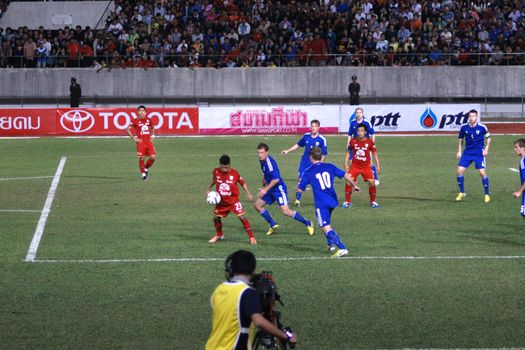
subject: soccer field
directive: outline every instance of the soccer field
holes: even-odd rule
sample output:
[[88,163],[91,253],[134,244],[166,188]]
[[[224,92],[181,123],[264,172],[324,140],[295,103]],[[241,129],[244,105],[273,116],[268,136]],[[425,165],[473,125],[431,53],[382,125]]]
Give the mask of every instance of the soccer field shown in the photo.
[[[224,257],[238,249],[251,249],[258,258],[258,270],[272,270],[284,304],[281,308],[284,323],[298,332],[298,349],[428,348],[525,348],[525,221],[519,215],[520,202],[511,196],[518,187],[518,175],[509,169],[517,167],[519,159],[512,150],[515,136],[495,136],[487,159],[492,201],[485,205],[480,177],[472,166],[465,175],[467,199],[456,204],[456,137],[378,137],[377,141],[382,171],[377,199],[381,209],[368,208],[368,190],[353,195],[353,208],[335,210],[331,222],[351,251],[349,258],[329,259],[321,229],[309,237],[302,225],[281,215],[275,205],[268,208],[281,227],[280,233],[266,237],[267,226],[243,194],[241,198],[259,244],[251,247],[240,221],[231,216],[224,220],[225,239],[213,246],[206,242],[213,234],[212,207],[206,204],[205,192],[221,154],[228,154],[254,194],[262,181],[256,150],[257,143],[267,141],[293,196],[300,151],[282,157],[278,152],[299,140],[297,136],[268,137],[156,138],[158,156],[149,181],[140,180],[134,145],[130,139],[0,139],[0,294],[0,349],[202,349],[210,330],[209,295],[224,278]],[[343,166],[346,136],[330,136],[328,161]],[[299,212],[308,219],[315,219],[311,191],[306,191]],[[24,261],[39,227],[43,234],[34,249],[35,262]],[[43,227],[42,209],[51,209]],[[64,161],[61,176],[55,176],[62,157]],[[336,183],[342,202],[343,181]]]

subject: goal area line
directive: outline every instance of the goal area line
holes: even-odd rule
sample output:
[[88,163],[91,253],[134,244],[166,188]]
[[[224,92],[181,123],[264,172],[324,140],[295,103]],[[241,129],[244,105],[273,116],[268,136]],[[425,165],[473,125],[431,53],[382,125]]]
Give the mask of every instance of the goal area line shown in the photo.
[[[323,260],[344,261],[367,260],[405,260],[412,261],[435,260],[525,260],[525,255],[511,255],[507,256],[350,256],[339,258],[334,258],[323,256],[287,257],[262,257],[256,259],[259,261],[314,261]],[[78,264],[88,263],[96,263],[100,264],[111,263],[172,263],[201,262],[205,263],[207,262],[224,261],[225,258],[196,258],[133,258],[111,259],[43,259],[25,260],[23,261],[34,263]]]

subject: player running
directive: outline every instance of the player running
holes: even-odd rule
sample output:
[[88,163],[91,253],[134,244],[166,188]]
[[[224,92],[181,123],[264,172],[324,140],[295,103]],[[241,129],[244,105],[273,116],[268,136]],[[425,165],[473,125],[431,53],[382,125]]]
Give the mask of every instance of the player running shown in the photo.
[[321,227],[326,237],[328,246],[331,252],[337,246],[337,250],[333,253],[332,257],[336,258],[348,255],[348,251],[346,247],[335,230],[331,227],[331,216],[332,212],[338,205],[337,195],[334,189],[334,177],[345,178],[347,185],[354,187],[355,191],[361,191],[349,174],[332,164],[322,163],[322,151],[319,147],[314,147],[309,150],[309,155],[312,165],[306,169],[301,178],[298,188],[299,191],[304,191],[309,183],[312,187],[315,205],[315,211],[319,226]]
[[[345,169],[350,174],[353,181],[357,181],[357,178],[360,174],[364,180],[368,182],[369,186],[370,206],[373,208],[381,208],[376,201],[376,185],[372,170],[371,159],[371,154],[373,154],[377,168],[377,172],[380,173],[380,165],[378,156],[374,141],[367,137],[367,127],[364,123],[357,126],[357,138],[352,138],[348,146],[348,151],[345,158]],[[345,201],[342,205],[342,208],[350,208],[352,205],[351,199],[352,191],[352,187],[348,183],[345,187]],[[353,154],[353,159],[350,166],[349,165],[351,154]]]
[[513,193],[514,198],[522,197],[520,213],[525,220],[525,194],[524,196],[525,188],[525,139],[517,139],[514,144],[514,149],[517,155],[521,157],[519,170],[520,174],[521,187]]
[[270,205],[276,202],[285,216],[289,216],[305,225],[309,235],[313,235],[314,231],[311,221],[307,220],[297,212],[289,209],[288,202],[288,192],[286,184],[280,175],[278,166],[274,158],[269,155],[269,149],[268,145],[264,143],[260,143],[257,147],[258,155],[263,175],[263,188],[259,191],[257,200],[254,207],[267,222],[270,227],[265,235],[272,235],[280,227],[273,219],[270,214],[265,208],[266,205]]
[[[485,193],[484,200],[485,203],[490,202],[489,187],[489,181],[486,170],[486,162],[485,158],[488,154],[491,141],[491,136],[487,127],[483,124],[477,122],[478,114],[474,109],[469,111],[468,116],[468,123],[461,127],[458,138],[458,145],[457,158],[459,161],[457,168],[457,180],[459,188],[459,192],[455,201],[461,201],[466,195],[464,187],[464,173],[473,161],[481,177]],[[462,154],[462,146],[465,142],[465,148]]]
[[[371,140],[375,142],[375,131],[372,125],[364,116],[364,112],[363,108],[359,107],[355,111],[355,119],[351,119],[349,128],[347,141],[347,145],[349,144],[352,138],[357,138],[357,129],[358,125],[363,124],[367,126],[367,132],[366,137],[370,138]],[[380,184],[378,177],[378,173],[375,165],[373,163],[371,167],[375,182],[376,186]],[[353,158],[353,154],[350,154],[350,162]]]
[[234,213],[239,219],[243,225],[249,238],[250,244],[255,245],[257,242],[252,231],[250,223],[245,217],[245,212],[239,200],[239,192],[238,182],[246,192],[247,197],[251,201],[255,200],[253,196],[250,192],[244,180],[236,169],[231,168],[231,161],[229,155],[222,155],[219,160],[219,166],[213,170],[212,179],[208,188],[207,194],[214,185],[216,190],[221,196],[221,201],[215,207],[213,220],[216,231],[216,235],[209,240],[209,243],[214,243],[223,239],[224,235],[222,229],[222,223],[221,219],[227,217],[230,212]]
[[[309,156],[309,152],[312,147],[320,147],[322,152],[322,162],[327,154],[327,142],[326,138],[322,136],[319,132],[320,124],[319,120],[313,119],[310,124],[311,126],[311,133],[305,133],[301,139],[295,144],[289,148],[281,151],[281,155],[285,155],[301,147],[305,148],[298,169],[298,182],[300,182],[302,173],[311,165]],[[296,190],[296,199],[294,203],[296,207],[300,207],[300,203],[302,194],[302,191]]]
[[[155,130],[151,118],[146,116],[146,108],[143,104],[138,107],[138,117],[131,120],[131,122],[127,129],[128,135],[136,142],[137,154],[139,161],[139,166],[143,181],[144,180],[148,180],[149,176],[149,169],[155,161],[156,157],[156,151],[151,139],[155,137]],[[149,158],[145,165],[145,157]],[[132,132],[133,130],[136,136],[134,136]]]

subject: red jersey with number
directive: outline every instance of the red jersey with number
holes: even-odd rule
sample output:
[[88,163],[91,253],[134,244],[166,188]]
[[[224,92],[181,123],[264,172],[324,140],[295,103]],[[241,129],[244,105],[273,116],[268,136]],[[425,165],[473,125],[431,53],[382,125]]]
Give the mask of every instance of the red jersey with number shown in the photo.
[[352,152],[353,156],[351,167],[366,168],[371,166],[371,152],[376,153],[377,151],[374,143],[371,139],[365,138],[364,140],[360,140],[357,138],[352,138],[348,146],[348,151]]
[[144,118],[139,118],[133,119],[131,120],[131,124],[135,131],[136,136],[142,140],[144,142],[151,142],[151,128],[153,127],[153,123],[151,119],[152,118],[146,117]]
[[215,168],[213,171],[213,177],[216,183],[216,190],[221,196],[221,201],[218,205],[230,205],[234,204],[239,201],[239,195],[240,193],[238,183],[242,186],[246,183],[241,176],[236,170],[232,168],[226,173],[221,172],[220,168]]

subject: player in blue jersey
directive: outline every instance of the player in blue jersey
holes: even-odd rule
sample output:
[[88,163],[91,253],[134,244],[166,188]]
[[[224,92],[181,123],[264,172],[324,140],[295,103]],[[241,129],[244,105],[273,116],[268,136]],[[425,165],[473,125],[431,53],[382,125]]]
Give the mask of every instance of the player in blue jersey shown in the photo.
[[[367,132],[366,137],[370,139],[375,142],[375,131],[372,125],[369,121],[364,118],[364,112],[363,108],[359,107],[355,109],[355,119],[350,118],[350,124],[348,133],[347,144],[348,145],[352,139],[358,137],[357,130],[358,127],[361,123],[367,127]],[[372,164],[371,168],[374,178],[376,186],[380,184],[377,171],[375,164]],[[350,153],[350,162],[353,158],[353,155],[354,154]]]
[[[298,180],[300,183],[301,176],[304,171],[311,165],[309,156],[309,152],[312,147],[319,147],[322,152],[322,162],[327,154],[327,142],[326,138],[322,136],[319,132],[320,124],[319,120],[311,120],[311,133],[305,133],[301,139],[295,144],[289,148],[281,151],[281,155],[285,155],[292,151],[296,150],[301,147],[305,149],[304,150],[298,169]],[[302,193],[301,191],[296,190],[296,195],[295,206],[300,208],[300,204]]]
[[289,209],[288,202],[288,192],[286,184],[281,177],[277,163],[270,155],[268,145],[264,143],[260,143],[257,147],[258,156],[263,174],[263,187],[259,192],[254,207],[268,223],[270,227],[265,235],[272,235],[279,227],[270,214],[265,208],[266,204],[270,205],[276,202],[285,216],[289,216],[305,225],[309,234],[313,236],[314,230],[311,221],[307,220],[297,212]]
[[[486,170],[486,163],[485,158],[488,153],[491,141],[491,136],[487,127],[483,124],[478,122],[478,114],[476,110],[470,110],[468,114],[468,123],[461,127],[458,138],[458,144],[457,159],[459,159],[457,170],[457,180],[459,188],[459,192],[455,201],[461,201],[466,195],[464,187],[464,173],[473,161],[482,178],[483,187],[485,192],[484,201],[486,203],[490,202],[489,181]],[[462,153],[463,142],[466,147]]]
[[514,144],[514,149],[517,155],[521,157],[520,162],[519,170],[520,176],[520,181],[521,185],[519,189],[513,193],[514,198],[518,198],[521,196],[522,201],[521,202],[521,206],[520,213],[525,220],[525,194],[524,196],[525,188],[525,139],[517,139]]
[[322,152],[320,148],[316,147],[310,149],[309,154],[310,160],[312,164],[302,175],[298,188],[300,191],[304,191],[309,183],[312,187],[315,205],[315,211],[319,226],[321,227],[326,237],[329,248],[337,247],[337,250],[333,253],[332,257],[341,257],[349,254],[346,247],[335,230],[331,227],[331,214],[334,208],[338,207],[338,201],[336,192],[334,188],[334,177],[343,178],[359,193],[360,189],[352,179],[350,174],[332,164],[322,162]]

